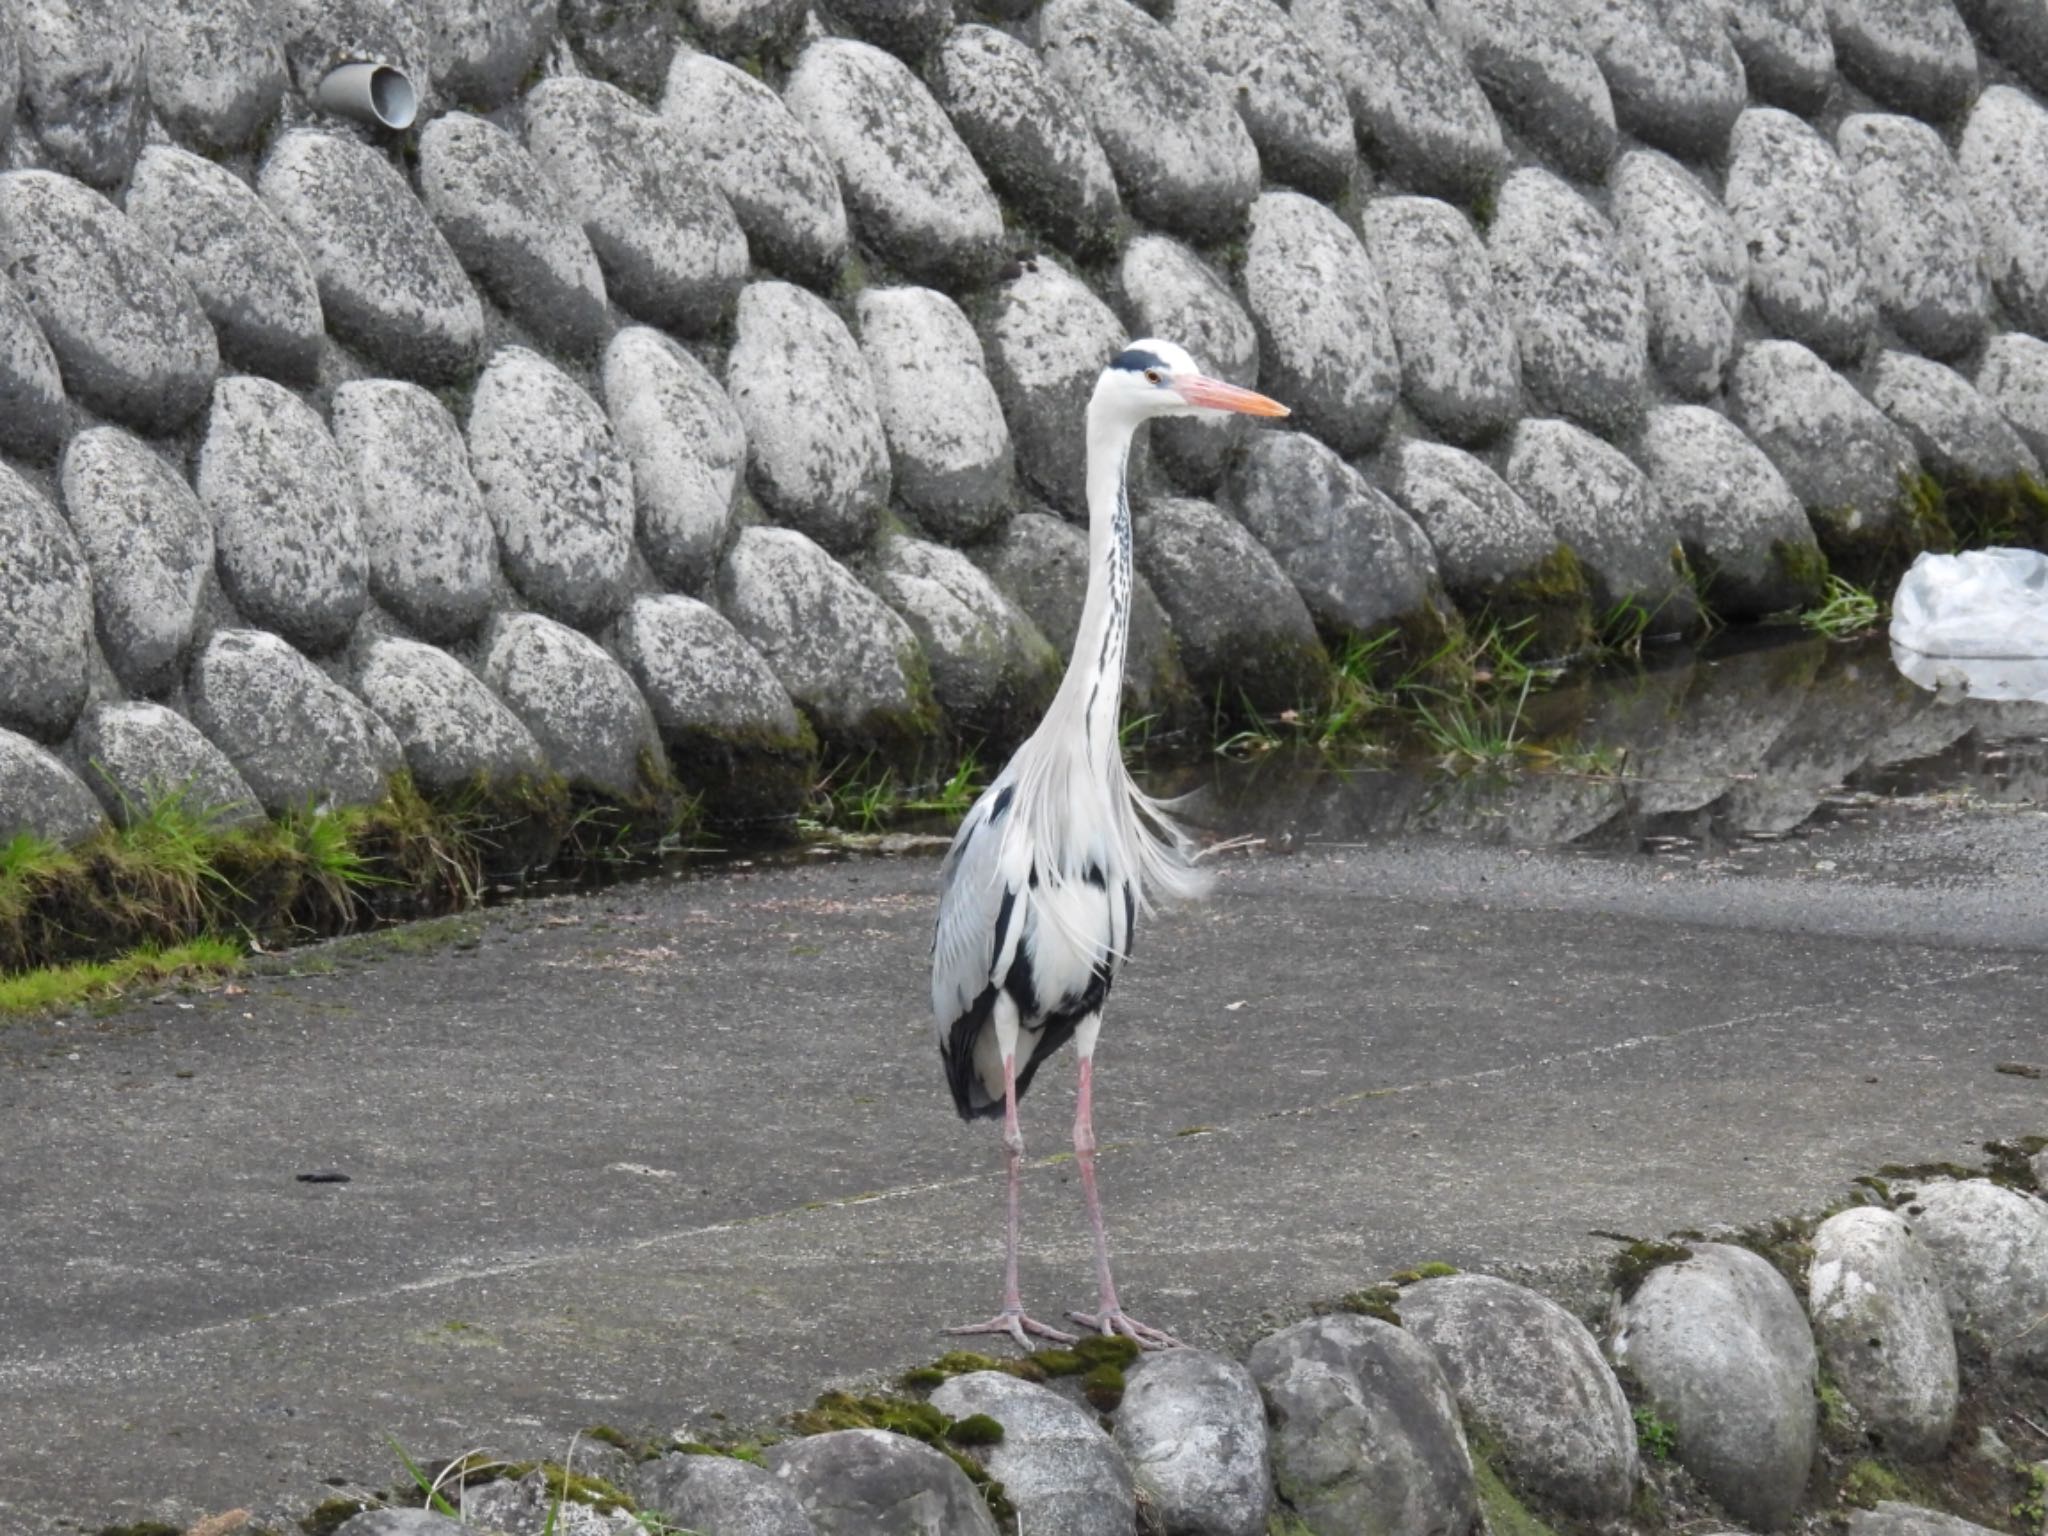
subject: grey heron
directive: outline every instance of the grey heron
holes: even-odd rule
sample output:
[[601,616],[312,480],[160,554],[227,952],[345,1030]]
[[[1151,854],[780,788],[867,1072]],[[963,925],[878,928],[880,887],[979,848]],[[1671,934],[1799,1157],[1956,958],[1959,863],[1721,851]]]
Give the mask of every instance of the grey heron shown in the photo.
[[1120,705],[1133,582],[1132,528],[1125,465],[1136,432],[1149,418],[1230,413],[1285,417],[1288,408],[1260,394],[1204,376],[1181,346],[1149,338],[1132,342],[1103,370],[1085,417],[1089,568],[1083,609],[1067,670],[1045,717],[966,815],[940,870],[941,896],[932,945],[932,1000],[938,1043],[956,1108],[963,1119],[1002,1116],[1007,1179],[1007,1217],[1003,1304],[991,1319],[947,1332],[1006,1334],[1027,1350],[1031,1336],[1068,1344],[1075,1336],[1025,1314],[1018,1276],[1022,1144],[1017,1105],[1041,1065],[1071,1039],[1079,1061],[1073,1143],[1093,1240],[1099,1295],[1096,1312],[1068,1314],[1083,1327],[1162,1349],[1178,1342],[1124,1313],[1113,1281],[1097,1186],[1092,1118],[1093,1057],[1107,993],[1129,951],[1137,918],[1159,898],[1191,898],[1204,888],[1189,841],[1129,777],[1120,750]]

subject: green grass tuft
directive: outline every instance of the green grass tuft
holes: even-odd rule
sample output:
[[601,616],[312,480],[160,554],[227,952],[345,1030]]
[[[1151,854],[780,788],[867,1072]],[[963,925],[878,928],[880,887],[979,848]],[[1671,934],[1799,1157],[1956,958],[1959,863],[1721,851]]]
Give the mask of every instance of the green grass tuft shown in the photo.
[[139,987],[201,981],[240,971],[245,955],[239,944],[216,938],[204,937],[169,947],[150,945],[108,961],[75,963],[32,970],[0,978],[0,1018],[40,1014],[122,996]]
[[1838,575],[1830,574],[1827,579],[1822,602],[1799,615],[1802,627],[1832,639],[1844,639],[1863,634],[1877,625],[1884,616],[1883,605],[1871,592]]

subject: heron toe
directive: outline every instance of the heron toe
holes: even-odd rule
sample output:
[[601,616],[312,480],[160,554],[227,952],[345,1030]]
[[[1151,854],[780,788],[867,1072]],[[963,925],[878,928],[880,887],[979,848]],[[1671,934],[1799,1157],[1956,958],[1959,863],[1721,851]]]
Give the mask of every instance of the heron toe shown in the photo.
[[1007,1309],[986,1321],[978,1324],[944,1328],[942,1332],[951,1336],[994,1334],[1008,1335],[1027,1352],[1033,1348],[1027,1336],[1034,1336],[1053,1343],[1065,1345],[1077,1342],[1076,1335],[1037,1321],[1019,1310]]
[[1071,1319],[1090,1331],[1106,1336],[1124,1336],[1133,1340],[1146,1350],[1167,1350],[1187,1347],[1179,1339],[1165,1332],[1138,1321],[1119,1309],[1110,1309],[1092,1315],[1075,1311],[1068,1314]]

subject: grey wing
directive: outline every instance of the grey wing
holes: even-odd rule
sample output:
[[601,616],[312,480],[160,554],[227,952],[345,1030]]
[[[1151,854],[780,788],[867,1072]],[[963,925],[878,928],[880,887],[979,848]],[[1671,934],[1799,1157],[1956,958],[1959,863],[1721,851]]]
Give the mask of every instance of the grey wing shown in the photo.
[[941,897],[933,936],[931,991],[935,1027],[943,1046],[952,1027],[1009,968],[1023,930],[1030,862],[1021,838],[1007,836],[1015,782],[1005,772],[990,786],[966,817],[941,868]]

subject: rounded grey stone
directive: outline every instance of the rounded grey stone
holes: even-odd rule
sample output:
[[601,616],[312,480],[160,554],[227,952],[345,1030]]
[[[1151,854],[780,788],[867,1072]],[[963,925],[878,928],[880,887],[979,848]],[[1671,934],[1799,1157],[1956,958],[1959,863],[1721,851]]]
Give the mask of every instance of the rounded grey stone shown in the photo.
[[1424,531],[1435,551],[1439,571],[1454,596],[1468,602],[1493,584],[1526,574],[1554,552],[1557,540],[1508,484],[1470,454],[1448,446],[1405,438],[1394,447],[1387,466],[1389,492]]
[[1993,337],[1985,348],[1974,379],[1979,393],[1992,402],[2020,435],[2039,461],[2048,462],[2048,342],[2022,332],[2007,332]]
[[1947,1307],[1933,1261],[1907,1221],[1894,1211],[1866,1205],[1835,1213],[1814,1232],[1809,1277],[1809,1307],[1821,1363],[1866,1430],[1886,1453],[1912,1460],[1936,1456],[1949,1439],[1959,1401],[1958,1359]]
[[1574,179],[1597,182],[1605,175],[1616,149],[1616,120],[1609,88],[1596,60],[1579,36],[1563,0],[1438,0],[1435,14],[1463,49],[1470,67],[1495,108],[1540,156]]
[[582,224],[602,268],[611,297],[640,320],[694,334],[707,333],[726,315],[746,276],[750,252],[740,224],[692,145],[672,124],[612,85],[586,78],[556,77],[544,81],[524,99],[526,144]]
[[314,804],[334,807],[373,803],[383,797],[389,777],[403,765],[403,751],[389,729],[356,698],[278,636],[254,629],[216,630],[194,660],[188,685],[189,717],[226,755],[266,810],[274,816],[303,811]]
[[991,27],[967,25],[957,28],[935,54],[929,67],[932,90],[959,134],[1003,198],[1056,245],[1071,252],[1095,253],[1111,244],[1123,208],[1111,166],[1080,105],[1026,44]]
[[1985,1180],[1936,1180],[1922,1185],[1905,1213],[1932,1255],[1955,1328],[1979,1341],[1997,1367],[2038,1376],[2048,1371],[2048,1332],[2039,1321],[2048,1314],[2048,1202]]
[[1877,313],[1862,254],[1855,190],[1838,157],[1810,125],[1782,109],[1756,108],[1743,113],[1732,134],[1726,196],[1728,212],[1749,253],[1749,285],[1760,315],[1774,332],[1805,344],[1832,362],[1854,362],[1868,342]]
[[497,568],[497,540],[470,472],[467,448],[458,425],[443,405],[422,387],[396,380],[360,380],[341,386],[330,406],[333,435],[350,470],[361,523],[371,591],[403,622],[430,641],[447,642],[473,631],[489,614]]
[[392,1507],[368,1510],[351,1517],[338,1528],[336,1536],[345,1531],[351,1536],[459,1536],[464,1528],[461,1521],[426,1509]]
[[1658,151],[1643,149],[1623,154],[1610,179],[1613,215],[1622,244],[1642,276],[1651,355],[1674,390],[1690,399],[1709,400],[1719,392],[1734,346],[1737,324],[1748,288],[1749,261],[1746,249],[1721,202],[1686,169]]
[[[1224,281],[1193,250],[1168,236],[1144,233],[1126,244],[1117,277],[1137,334],[1172,339],[1186,349],[1205,373],[1247,387],[1259,379],[1258,333],[1254,323]],[[1229,458],[1246,439],[1250,418],[1235,414],[1219,417],[1162,419],[1149,428],[1154,455],[1180,488],[1196,493],[1208,493],[1220,478]]]
[[2021,475],[2038,476],[2042,466],[2014,428],[1963,376],[1937,362],[1905,352],[1885,350],[1873,362],[1868,382],[1870,400],[1907,433],[1925,471],[1944,482],[1999,482]]
[[834,19],[857,37],[892,52],[914,66],[951,30],[954,18],[951,0],[834,0],[832,11]]
[[1332,635],[1367,635],[1406,618],[1433,615],[1443,606],[1436,559],[1426,536],[1409,516],[1330,449],[1304,433],[1256,432],[1230,475],[1225,492],[1226,505],[1277,560],[1294,584],[1320,629]]
[[1652,408],[1631,448],[1664,504],[1714,612],[1730,619],[1748,619],[1813,605],[1822,597],[1818,575],[1822,567],[1812,526],[1800,501],[1762,450],[1721,414],[1699,405],[1671,405]]
[[1944,1512],[1895,1501],[1879,1501],[1871,1509],[1849,1509],[1846,1526],[1847,1536],[1998,1536],[1992,1529]]
[[[1081,526],[1044,512],[1026,511],[1010,519],[992,542],[976,554],[997,585],[1031,620],[1062,657],[1073,653],[1088,582],[1088,534]],[[1134,572],[1125,672],[1125,698],[1133,712],[1171,713],[1189,700],[1190,691],[1165,614],[1144,575]]]
[[980,1493],[952,1461],[928,1445],[882,1430],[852,1429],[783,1442],[765,1452],[764,1461],[780,1481],[797,1495],[819,1536],[997,1536],[997,1528]]
[[30,307],[58,362],[67,391],[82,404],[149,434],[166,434],[185,424],[204,403],[219,364],[215,335],[190,287],[139,228],[102,196],[59,174],[26,169],[0,176],[0,261]]
[[1028,618],[967,555],[940,545],[899,535],[884,539],[870,584],[911,627],[928,661],[935,698],[951,719],[966,730],[999,741],[1018,742],[1030,731],[1051,701],[1061,670],[1059,657]]
[[891,455],[896,496],[935,534],[955,543],[976,539],[1010,511],[1018,485],[1010,436],[972,324],[951,300],[932,289],[906,287],[865,289],[856,300],[862,346]]
[[2028,0],[1959,0],[1959,7],[1968,22],[1998,56],[2038,92],[2048,90],[2048,11]]
[[1590,1331],[1563,1307],[1530,1289],[1490,1276],[1464,1274],[1423,1281],[1402,1291],[1398,1306],[1402,1325],[1434,1350],[1469,1421],[1478,1424],[1497,1446],[1513,1483],[1567,1513],[1589,1521],[1619,1519],[1630,1509],[1639,1472],[1636,1431],[1631,1408]]
[[532,734],[551,769],[571,782],[627,799],[645,791],[644,764],[662,761],[662,746],[651,711],[623,667],[595,640],[539,614],[518,613],[497,615],[483,636],[481,674]]
[[605,353],[602,382],[607,411],[632,470],[639,547],[662,580],[675,588],[702,589],[716,567],[745,472],[746,436],[738,413],[714,377],[695,357],[660,331],[638,326],[620,330]]
[[686,46],[684,13],[688,4],[619,4],[614,0],[559,0],[558,25],[579,72],[617,87],[644,101],[658,96],[666,70],[679,46]]
[[64,737],[86,701],[93,621],[93,594],[89,568],[71,528],[31,485],[0,464],[0,725],[53,741]]
[[2048,335],[2048,109],[2016,87],[1998,85],[1985,90],[1965,127],[1957,156],[1965,191],[1983,234],[1993,288],[2023,329],[2038,335]]
[[1937,357],[1952,358],[1979,343],[1989,323],[1990,296],[1982,239],[1953,160],[1939,135],[1925,124],[1900,116],[1857,114],[1842,121],[1835,138],[1850,179],[1859,216],[1863,253],[1874,295],[1886,320],[1910,346]]
[[337,337],[393,371],[429,384],[450,383],[467,376],[476,366],[483,341],[482,307],[452,250],[398,172],[383,156],[356,140],[313,130],[294,130],[277,142],[260,172],[257,190],[295,236],[313,271],[327,321]]
[[6,146],[12,134],[21,85],[20,57],[10,21],[7,25],[0,25],[0,149]]
[[719,1455],[680,1454],[642,1463],[634,1473],[633,1490],[643,1510],[655,1512],[672,1524],[737,1536],[814,1536],[815,1530],[796,1495],[764,1468],[737,1458]]
[[511,99],[545,56],[556,35],[557,5],[551,0],[437,0],[433,8],[433,82],[438,94],[482,111],[492,109]]
[[1536,407],[1571,418],[1600,432],[1624,429],[1640,415],[1646,386],[1648,329],[1642,279],[1625,255],[1611,224],[1575,190],[1547,171],[1531,167],[1516,171],[1504,181],[1486,243],[1494,278],[1513,320],[1524,386]]
[[105,824],[102,810],[91,789],[50,751],[25,737],[0,726],[0,843],[25,834],[65,847],[85,840]]
[[1249,132],[1267,174],[1314,196],[1333,198],[1347,190],[1358,160],[1355,133],[1343,88],[1323,58],[1284,11],[1269,0],[1179,0],[1167,24],[1192,55],[1222,84]]
[[321,419],[294,394],[269,380],[237,375],[219,381],[197,465],[196,490],[214,520],[218,570],[227,594],[243,616],[311,652],[333,651],[346,642],[368,600],[364,551],[354,487],[345,462]]
[[681,48],[671,64],[661,100],[662,114],[697,154],[734,211],[756,260],[793,279],[828,287],[846,258],[850,236],[837,174],[821,149],[774,90],[741,70],[707,54]]
[[606,286],[595,255],[574,212],[518,140],[491,122],[453,111],[431,121],[419,138],[419,181],[426,206],[462,264],[490,296],[546,345],[574,354],[594,353],[610,332]]
[[726,368],[726,388],[746,430],[750,481],[756,494],[778,520],[801,530],[831,550],[847,551],[866,543],[891,490],[889,449],[865,359],[840,318],[818,297],[789,283],[750,283],[740,298],[735,340]]
[[1144,1358],[1127,1373],[1125,1394],[1116,1416],[1114,1435],[1162,1528],[1176,1536],[1265,1536],[1273,1501],[1264,1406],[1248,1369],[1233,1359],[1206,1351],[1183,1348]]
[[1832,533],[1855,534],[1889,527],[1906,513],[1902,481],[1920,468],[1910,440],[1886,416],[1815,355],[1795,342],[1766,340],[1743,349],[1730,376],[1728,399],[1732,418],[1764,450],[1813,518],[1822,519]]
[[1001,1483],[1024,1528],[1059,1532],[1071,1536],[1134,1536],[1137,1514],[1131,1469],[1094,1414],[1053,1391],[999,1371],[979,1371],[953,1377],[931,1394],[932,1405],[957,1420],[984,1414],[1003,1425],[1003,1438],[983,1454],[990,1476]]
[[738,56],[783,44],[801,29],[807,10],[806,0],[683,0],[683,9],[708,44],[726,55]]
[[143,442],[117,427],[98,427],[77,435],[66,448],[60,476],[65,511],[91,568],[98,635],[109,662],[125,688],[144,696],[165,693],[182,679],[208,573],[215,563],[214,533],[209,515],[181,474]]
[[1080,103],[1114,169],[1121,192],[1132,212],[1145,222],[1194,240],[1213,240],[1238,227],[1259,186],[1260,164],[1255,143],[1225,93],[1177,36],[1123,0],[1048,0],[1038,19],[1040,50],[1049,68]]
[[653,710],[657,726],[683,782],[704,796],[714,813],[727,820],[789,815],[800,806],[815,780],[815,743],[773,670],[727,619],[704,602],[679,594],[636,598],[614,627],[609,642]]
[[0,270],[0,449],[38,460],[54,455],[70,428],[70,413],[56,356],[29,306],[4,270]]
[[1825,0],[1836,60],[1844,77],[1888,107],[1936,120],[1959,115],[1974,100],[1978,85],[1977,55],[1967,27],[1951,0]]
[[81,716],[69,746],[71,755],[115,824],[125,826],[168,798],[176,797],[181,807],[215,825],[230,825],[262,818],[252,792],[227,757],[184,716],[163,705],[149,702],[115,702],[93,705]]
[[507,1536],[630,1536],[644,1529],[633,1513],[621,1507],[606,1507],[560,1497],[545,1471],[535,1469],[516,1478],[500,1478],[460,1488],[458,1501],[464,1524],[474,1530],[500,1532]]
[[1401,383],[1401,368],[1381,281],[1358,236],[1333,210],[1300,194],[1278,191],[1262,195],[1253,206],[1242,275],[1243,290],[1260,339],[1260,388],[1290,407],[1303,425],[1349,456],[1373,447],[1386,429]]
[[1359,135],[1374,161],[1407,190],[1469,201],[1489,193],[1501,175],[1506,156],[1499,125],[1463,54],[1423,0],[1297,0],[1291,11],[1296,24],[1323,52],[1344,88]]
[[1392,333],[1399,352],[1402,395],[1414,411],[1445,438],[1462,444],[1490,437],[1512,423],[1520,404],[1519,360],[1510,315],[1497,292],[1486,252],[1465,216],[1451,205],[1429,198],[1391,197],[1368,202],[1362,220],[1366,246],[1385,291]]
[[250,187],[226,168],[170,145],[152,145],[138,158],[124,203],[128,217],[156,243],[192,290],[214,328],[221,354],[230,364],[303,386],[317,379],[324,337],[324,318],[314,276],[298,244]]
[[540,747],[530,731],[479,678],[449,653],[416,641],[393,637],[375,641],[356,662],[353,674],[355,690],[393,731],[404,750],[407,767],[418,786],[429,794],[453,794],[475,784],[490,784],[536,775],[545,767]]
[[878,252],[913,279],[950,287],[975,287],[992,275],[1002,255],[1002,213],[986,178],[939,105],[904,63],[875,47],[847,39],[823,38],[806,47],[784,89],[784,100],[833,164],[861,234]]
[[251,147],[276,116],[287,84],[284,48],[268,7],[257,0],[171,0],[152,7],[146,42],[150,105],[177,138],[211,154],[231,154]]
[[1835,82],[1835,58],[1824,0],[1727,0],[1726,17],[1730,39],[1743,63],[1749,88],[1761,101],[1805,114],[1818,111],[1826,102]]
[[1145,506],[1135,519],[1134,545],[1137,563],[1168,616],[1187,673],[1199,697],[1223,696],[1227,703],[1264,712],[1292,708],[1317,697],[1327,681],[1328,660],[1307,607],[1279,562],[1244,526],[1207,501],[1175,497]]
[[1464,1532],[1478,1527],[1479,1515],[1473,1476],[1454,1392],[1430,1347],[1397,1326],[1356,1314],[1313,1318],[1257,1341],[1248,1365],[1268,1404],[1275,1480],[1281,1500],[1313,1531]]
[[486,514],[497,533],[507,575],[533,603],[569,623],[590,628],[611,619],[625,604],[635,513],[631,471],[609,419],[583,389],[545,358],[523,348],[503,347],[478,380],[468,425],[470,461]]
[[[1013,438],[1018,466],[1028,486],[1066,516],[1086,517],[1084,435],[1086,408],[1100,373],[1122,348],[1127,332],[1116,314],[1079,279],[1052,258],[1040,255],[998,293],[985,335],[987,362]],[[1143,439],[1132,454],[1138,460]]]
[[1615,1311],[1607,1346],[1616,1363],[1632,1371],[1651,1404],[1674,1429],[1679,1461],[1721,1505],[1740,1520],[1771,1531],[1786,1525],[1799,1507],[1817,1445],[1816,1354],[1803,1309],[1791,1287],[1770,1263],[1748,1250],[1721,1244],[1692,1244],[1692,1258],[1655,1269]]
[[1573,551],[1587,576],[1596,613],[1610,616],[1625,605],[1644,615],[1644,633],[1652,635],[1686,634],[1699,627],[1699,607],[1685,567],[1678,529],[1648,479],[1622,452],[1569,423],[1550,419],[1526,419],[1519,424],[1508,444],[1504,478],[1533,514]]
[[1608,81],[1618,126],[1651,144],[1691,159],[1717,158],[1747,100],[1744,67],[1727,32],[1718,0],[1567,0],[1578,18],[1580,35]]
[[143,41],[143,18],[127,0],[15,0],[9,21],[18,50],[22,96],[30,124],[55,167],[98,187],[111,188],[123,181],[143,143],[149,108]]
[[822,735],[848,746],[895,742],[934,725],[928,670],[910,626],[815,543],[795,530],[755,527],[741,531],[721,566],[718,582],[719,604],[743,638],[762,654],[792,699],[810,715]]

